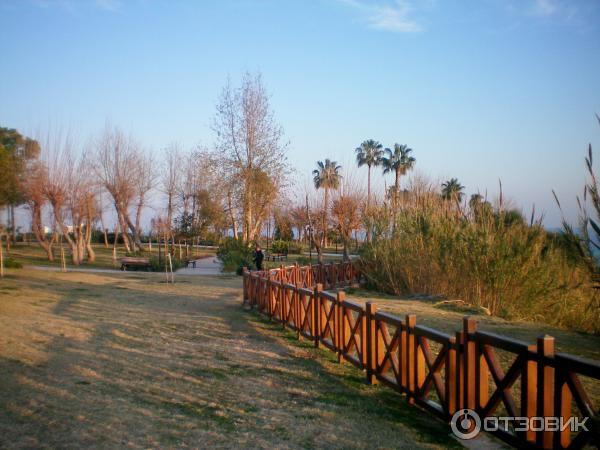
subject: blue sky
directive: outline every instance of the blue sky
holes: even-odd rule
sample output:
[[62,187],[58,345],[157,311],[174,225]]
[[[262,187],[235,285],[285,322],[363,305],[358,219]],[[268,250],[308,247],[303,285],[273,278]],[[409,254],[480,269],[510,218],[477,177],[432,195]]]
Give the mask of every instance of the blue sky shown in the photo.
[[[589,141],[600,151],[600,129],[593,114],[600,113],[600,3],[596,0],[424,0],[382,1],[354,0],[271,1],[51,0],[0,0],[0,124],[31,133],[50,126],[74,129],[82,139],[101,130],[107,119],[131,132],[149,148],[158,151],[175,140],[188,148],[200,143],[210,147],[213,141],[211,123],[218,95],[229,76],[235,83],[245,71],[260,71],[272,97],[272,105],[290,143],[290,159],[301,178],[309,175],[317,160],[330,157],[349,169],[354,163],[354,149],[363,139],[374,138],[391,147],[396,141],[413,147],[419,171],[437,180],[457,177],[470,194],[478,191],[495,196],[500,178],[506,194],[528,213],[533,203],[546,213],[546,226],[556,226],[560,217],[550,192],[554,187],[571,219],[575,217],[575,195],[581,193],[585,175],[583,160]],[[384,184],[383,176],[376,176],[380,188]]]

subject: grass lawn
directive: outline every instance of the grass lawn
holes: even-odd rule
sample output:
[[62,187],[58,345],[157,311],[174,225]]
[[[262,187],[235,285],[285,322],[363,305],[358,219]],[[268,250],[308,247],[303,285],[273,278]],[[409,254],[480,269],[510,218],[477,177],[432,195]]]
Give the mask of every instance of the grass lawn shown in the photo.
[[[406,298],[383,294],[362,289],[346,289],[347,297],[360,304],[369,301],[375,302],[379,310],[389,312],[402,318],[407,314],[416,314],[418,323],[454,336],[455,331],[462,331],[462,319],[468,315],[474,316],[478,323],[478,330],[492,332],[507,337],[519,340],[529,344],[535,344],[537,336],[550,335],[555,338],[555,352],[563,352],[594,361],[600,361],[600,336],[557,328],[543,323],[521,322],[511,321],[485,315],[469,307],[459,307],[454,304],[444,304],[438,299],[423,297],[410,297]],[[597,408],[600,404],[600,380],[579,376],[580,380]],[[495,349],[496,356],[505,373],[516,358],[515,354],[499,349]],[[520,408],[520,380],[513,385],[513,395],[516,405]],[[434,342],[430,342],[431,347],[434,352],[439,352],[440,345]],[[575,414],[578,409],[573,401],[572,410]],[[502,403],[498,410],[507,414]],[[495,387],[490,375],[490,387]]]
[[44,447],[53,448],[177,447],[276,448],[439,448],[458,447],[445,425],[416,408],[408,406],[402,397],[383,387],[365,385],[363,374],[347,364],[338,364],[330,352],[314,349],[309,343],[296,341],[295,336],[241,308],[241,277],[179,276],[175,285],[164,284],[162,274],[142,273],[113,273],[51,272],[10,269],[0,285],[0,448]]
[[[55,245],[54,250],[55,260],[52,262],[48,261],[45,253],[38,244],[34,242],[29,244],[19,243],[11,247],[11,258],[25,265],[42,266],[60,266],[60,247]],[[125,255],[125,250],[123,246],[118,246],[117,251],[117,259],[116,266],[113,260],[113,251],[112,246],[107,248],[100,244],[94,244],[93,248],[96,254],[96,260],[92,263],[85,262],[79,266],[81,268],[120,269],[120,261]],[[215,255],[215,251],[211,249],[202,248],[191,250],[190,257],[199,258]],[[68,267],[74,267],[70,262],[68,245],[64,246],[66,262]],[[158,249],[154,243],[150,253],[154,256],[158,256]],[[178,252],[176,248],[176,256]]]
[[541,323],[508,321],[497,317],[488,316],[468,307],[463,308],[452,304],[444,304],[438,299],[423,297],[399,297],[361,289],[346,289],[347,297],[359,303],[370,301],[375,302],[379,310],[386,311],[403,318],[407,314],[417,314],[417,324],[422,324],[454,336],[455,331],[462,331],[462,319],[470,314],[476,318],[480,330],[487,331],[520,340],[534,345],[537,337],[547,334],[555,337],[556,351],[570,353],[582,357],[594,360],[600,360],[600,336],[558,328]]

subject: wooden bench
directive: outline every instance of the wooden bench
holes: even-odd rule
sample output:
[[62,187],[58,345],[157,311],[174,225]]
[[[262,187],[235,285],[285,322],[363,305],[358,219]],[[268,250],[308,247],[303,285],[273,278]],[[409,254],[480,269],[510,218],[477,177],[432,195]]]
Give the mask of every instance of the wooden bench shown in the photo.
[[149,258],[137,257],[124,257],[121,261],[121,271],[125,271],[129,268],[142,268],[147,269],[151,267]]
[[268,261],[287,261],[287,254],[283,253],[277,253],[273,254],[266,254],[265,256],[265,260]]
[[190,259],[185,261],[186,267],[187,269],[191,264],[192,266],[192,268],[196,268],[196,259]]

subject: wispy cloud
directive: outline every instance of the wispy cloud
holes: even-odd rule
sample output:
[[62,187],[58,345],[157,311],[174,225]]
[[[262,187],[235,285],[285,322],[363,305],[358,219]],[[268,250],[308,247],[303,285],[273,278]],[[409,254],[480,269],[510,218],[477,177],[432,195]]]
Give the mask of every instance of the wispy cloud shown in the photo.
[[122,6],[121,0],[89,0],[85,2],[77,0],[30,0],[32,4],[40,8],[47,9],[53,8],[62,10],[69,13],[73,13],[87,7],[95,8],[103,11],[112,12],[118,12]]
[[357,11],[361,16],[361,20],[370,28],[378,30],[400,33],[413,33],[422,31],[423,27],[412,17],[414,10],[413,4],[406,0],[397,0],[390,2],[373,2],[357,0],[337,0],[341,3]]
[[539,16],[550,16],[558,12],[559,8],[558,3],[554,0],[535,0],[532,9],[532,14]]
[[61,9],[67,12],[72,13],[74,12],[74,6],[71,0],[32,0],[32,4],[38,7],[43,9],[56,8]]
[[96,7],[105,11],[111,12],[115,12],[119,11],[122,6],[122,4],[120,0],[95,0],[95,5]]
[[583,27],[585,14],[580,9],[581,3],[562,0],[534,0],[529,12],[529,14],[536,17],[581,28]]

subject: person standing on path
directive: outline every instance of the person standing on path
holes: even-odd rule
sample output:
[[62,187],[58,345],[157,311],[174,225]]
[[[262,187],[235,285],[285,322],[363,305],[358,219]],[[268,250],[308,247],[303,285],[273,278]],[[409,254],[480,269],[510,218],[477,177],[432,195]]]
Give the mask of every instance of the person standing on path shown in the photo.
[[263,270],[262,264],[264,259],[264,255],[260,247],[261,246],[257,246],[255,250],[253,258],[253,262],[255,263],[257,270]]

